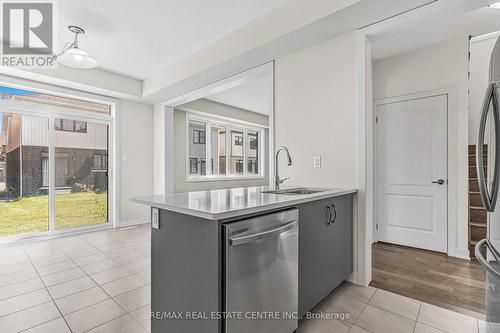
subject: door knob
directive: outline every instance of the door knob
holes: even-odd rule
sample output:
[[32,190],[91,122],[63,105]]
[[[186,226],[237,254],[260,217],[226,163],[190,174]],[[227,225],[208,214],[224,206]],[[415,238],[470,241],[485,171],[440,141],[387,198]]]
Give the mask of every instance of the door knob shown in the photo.
[[445,180],[441,179],[436,180],[438,181],[432,181],[432,183],[441,185],[445,184]]

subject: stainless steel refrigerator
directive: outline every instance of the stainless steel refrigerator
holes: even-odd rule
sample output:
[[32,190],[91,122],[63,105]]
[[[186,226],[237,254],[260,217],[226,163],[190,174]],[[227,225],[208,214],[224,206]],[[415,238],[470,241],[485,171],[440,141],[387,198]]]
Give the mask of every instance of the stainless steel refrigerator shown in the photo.
[[[487,219],[487,231],[486,238],[477,243],[475,249],[475,255],[486,271],[486,332],[500,333],[500,204],[498,204],[499,197],[500,167],[500,39],[498,39],[493,49],[490,61],[489,80],[482,106],[476,150],[476,165],[481,198],[488,214]],[[487,150],[487,159],[482,158]],[[486,251],[482,252],[484,247]]]

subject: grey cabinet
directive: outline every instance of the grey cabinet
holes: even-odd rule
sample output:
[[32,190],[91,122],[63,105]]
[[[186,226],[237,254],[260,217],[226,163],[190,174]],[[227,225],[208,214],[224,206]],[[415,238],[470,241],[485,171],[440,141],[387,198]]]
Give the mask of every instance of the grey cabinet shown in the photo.
[[299,210],[299,314],[301,315],[310,310],[324,298],[343,281],[348,278],[352,271],[352,213],[353,209],[352,194],[338,197],[316,201],[300,205]]

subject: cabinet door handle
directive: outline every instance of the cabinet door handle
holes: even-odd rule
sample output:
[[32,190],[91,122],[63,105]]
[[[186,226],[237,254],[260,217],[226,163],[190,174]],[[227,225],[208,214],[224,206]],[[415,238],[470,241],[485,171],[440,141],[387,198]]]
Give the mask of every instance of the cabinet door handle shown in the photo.
[[336,207],[333,203],[331,206],[330,204],[330,209],[333,208],[334,212],[335,213],[330,215],[332,218],[330,223],[335,223],[337,218],[337,212]]
[[332,215],[331,206],[326,206],[326,212],[327,218],[326,225],[330,225],[330,224],[332,220]]

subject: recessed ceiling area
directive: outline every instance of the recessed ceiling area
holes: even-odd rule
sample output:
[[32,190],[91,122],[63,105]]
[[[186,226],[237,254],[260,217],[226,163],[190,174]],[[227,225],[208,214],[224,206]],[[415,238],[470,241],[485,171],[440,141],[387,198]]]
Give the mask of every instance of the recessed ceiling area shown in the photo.
[[278,7],[288,0],[212,0],[208,1],[190,0],[156,0],[128,1],[126,5],[120,0],[71,0],[73,1],[57,1],[57,42],[56,49],[61,50],[65,43],[72,40],[73,36],[67,29],[67,25],[76,25],[86,29],[86,34],[80,38],[80,46],[99,62],[99,68],[138,79],[145,79],[161,69],[192,52],[205,46]]
[[371,36],[372,46],[372,56],[374,60],[378,60],[392,56],[409,52],[445,41],[470,35],[474,37],[498,31],[500,31],[500,10],[488,7],[484,7],[455,15],[450,15],[450,13],[443,13],[434,17],[421,20],[417,20],[393,30],[379,33]]
[[223,91],[205,98],[209,100],[243,109],[254,112],[267,115],[271,113],[273,105],[273,82],[272,71],[267,71],[256,77],[252,77],[240,85]]

